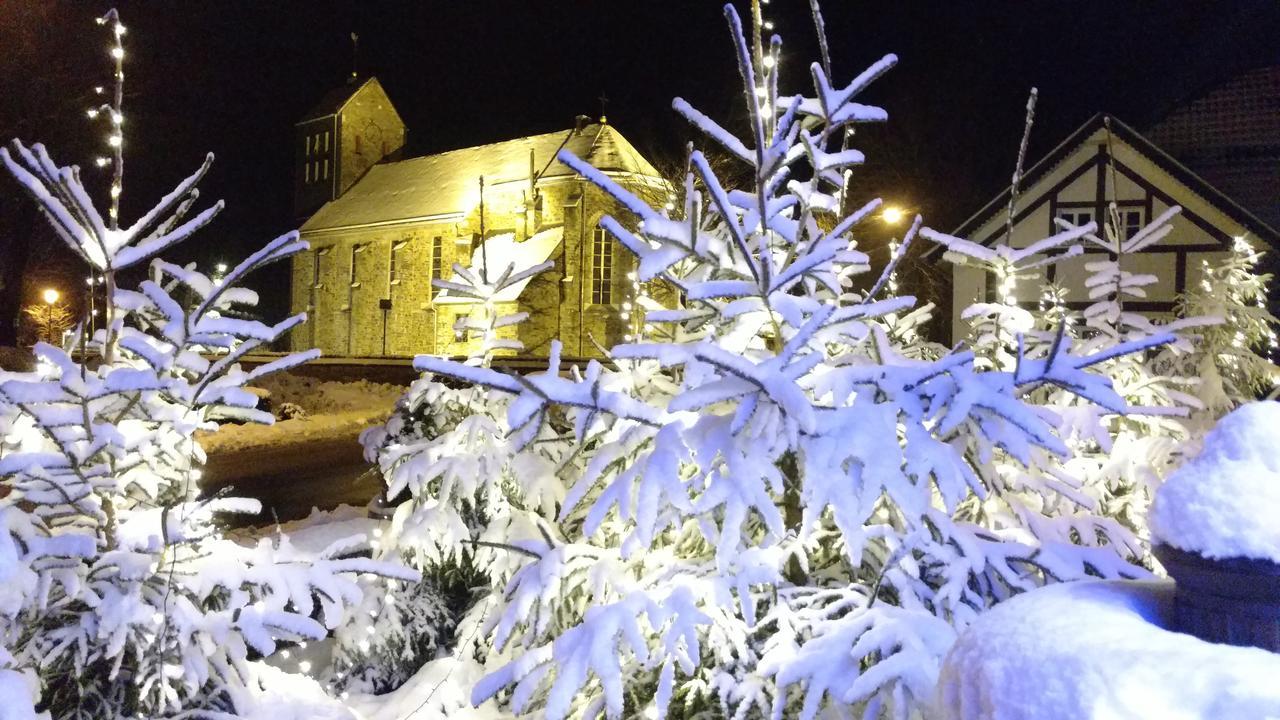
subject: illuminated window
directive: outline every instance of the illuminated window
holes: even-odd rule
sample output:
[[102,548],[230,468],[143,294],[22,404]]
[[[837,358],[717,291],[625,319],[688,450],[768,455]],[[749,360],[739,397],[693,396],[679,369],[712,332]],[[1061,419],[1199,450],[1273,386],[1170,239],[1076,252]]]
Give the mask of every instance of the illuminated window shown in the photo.
[[325,158],[323,161],[323,179],[329,179],[329,159]]
[[593,232],[592,253],[592,304],[605,305],[612,303],[613,257],[611,239],[603,228],[598,228]]
[[311,154],[312,150],[311,136],[307,136],[305,139],[305,155],[308,156]]
[[[443,272],[443,240],[442,236],[435,236],[432,241],[431,250],[431,276],[432,280],[441,279],[444,277]],[[430,293],[432,298],[437,294],[438,290],[433,283],[430,289]]]
[[308,162],[304,163],[305,183],[312,183],[311,168],[311,164],[312,163]]
[[328,152],[330,148],[330,132],[325,130],[324,135],[324,151]]

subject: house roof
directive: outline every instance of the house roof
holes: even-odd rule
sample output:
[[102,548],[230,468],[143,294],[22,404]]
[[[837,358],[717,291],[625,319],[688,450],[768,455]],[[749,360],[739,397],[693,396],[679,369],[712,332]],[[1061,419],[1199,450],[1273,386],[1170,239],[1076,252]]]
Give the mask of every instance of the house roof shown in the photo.
[[300,124],[337,114],[350,100],[366,86],[372,83],[378,84],[376,77],[368,77],[363,81],[353,78],[343,85],[334,88],[325,94],[317,104],[295,124]]
[[561,147],[583,159],[599,170],[659,178],[658,172],[615,128],[606,124],[589,124],[580,129],[571,129],[377,165],[340,197],[326,204],[302,226],[303,232],[401,221],[468,212],[479,203],[479,177],[484,176],[487,187],[514,181],[527,182],[532,150],[536,169],[547,168],[538,176],[543,179],[577,175],[574,171],[553,158]]
[[[487,261],[489,281],[497,280],[510,267],[513,275],[541,264],[550,258],[563,239],[563,225],[538,232],[523,241],[517,241],[514,232],[492,236],[473,250],[469,268],[478,274]],[[493,297],[495,302],[510,302],[518,299],[532,278],[528,277],[506,287]],[[473,298],[454,296],[446,289],[437,294],[434,303],[461,304],[478,302]],[[456,282],[460,280],[455,273],[449,279]]]
[[1280,131],[1280,64],[1251,70],[1209,89],[1177,107],[1146,133],[1150,139],[1274,228],[1280,228]]
[[[1280,247],[1280,233],[1234,200],[1226,195],[1132,128],[1113,116],[1099,113],[1095,115],[1024,173],[1021,188],[1029,188],[1064,162],[1083,144],[1109,121],[1112,134],[1254,234],[1275,247]],[[1009,203],[1010,189],[1006,188],[1002,192],[955,229],[952,234],[961,237],[968,237],[998,212],[1004,212]]]

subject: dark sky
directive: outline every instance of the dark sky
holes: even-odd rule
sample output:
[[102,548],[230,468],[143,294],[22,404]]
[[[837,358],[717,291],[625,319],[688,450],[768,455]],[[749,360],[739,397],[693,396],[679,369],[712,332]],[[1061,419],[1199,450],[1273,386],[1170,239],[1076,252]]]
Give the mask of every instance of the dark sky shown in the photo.
[[[577,113],[599,114],[599,94],[608,95],[608,118],[645,153],[677,157],[690,134],[670,109],[670,98],[681,95],[717,119],[741,118],[738,81],[720,1],[603,0],[360,2],[150,2],[120,5],[127,26],[126,221],[186,175],[209,149],[219,158],[203,187],[206,198],[225,198],[229,207],[186,253],[230,261],[291,226],[292,124],[351,69],[350,31],[360,35],[359,69],[379,77],[410,128],[411,151],[417,155],[569,127]],[[1031,153],[1034,159],[1097,111],[1107,111],[1142,129],[1180,101],[1243,69],[1280,62],[1280,4],[1276,0],[1196,1],[1079,0],[866,2],[829,0],[824,5],[837,73],[842,82],[888,51],[900,55],[900,64],[865,97],[888,108],[891,123],[860,134],[877,193],[925,212],[927,223],[950,229],[995,194],[1012,170],[1027,91],[1037,85],[1041,95]],[[76,59],[48,77],[22,78],[0,57],[3,80],[31,84],[32,104],[69,117],[23,123],[23,108],[8,107],[0,133],[46,141],[63,161],[88,165],[103,132],[82,118],[89,87],[107,81],[106,35],[91,19],[109,4],[61,2],[51,4],[43,33],[52,52]],[[806,0],[772,0],[764,9],[784,41],[784,68],[797,88],[817,54]],[[0,23],[17,4],[35,0],[0,0]],[[278,308],[283,297],[271,291],[267,300]]]

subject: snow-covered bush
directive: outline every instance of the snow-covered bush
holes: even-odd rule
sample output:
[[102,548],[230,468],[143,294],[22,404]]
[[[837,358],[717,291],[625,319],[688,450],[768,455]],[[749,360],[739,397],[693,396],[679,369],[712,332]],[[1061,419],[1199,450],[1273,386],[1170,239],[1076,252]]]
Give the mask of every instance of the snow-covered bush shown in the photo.
[[[201,495],[198,482],[204,454],[192,435],[220,417],[271,423],[245,384],[314,357],[314,352],[293,354],[246,373],[236,362],[247,353],[268,344],[305,319],[300,314],[275,325],[227,317],[229,308],[256,304],[256,293],[236,286],[249,272],[306,248],[294,232],[275,239],[218,281],[153,257],[205,226],[222,207],[220,202],[187,219],[212,157],[132,226],[119,227],[114,210],[105,222],[81,183],[78,167],[58,167],[43,147],[14,142],[0,160],[41,207],[59,236],[107,286],[106,323],[91,337],[80,334],[73,344],[78,353],[43,343],[36,347],[40,365],[34,373],[0,373],[0,478],[7,492],[0,500],[0,620],[1,666],[39,678],[39,705],[57,720],[113,717],[237,717],[250,658],[274,652],[278,641],[324,637],[361,598],[357,575],[376,574],[414,580],[416,573],[361,557],[363,538],[337,543],[317,556],[293,551],[287,537],[271,538],[247,548],[222,538],[212,517],[219,511],[258,511],[256,501]],[[133,291],[118,287],[119,272],[151,262],[149,276]]]
[[[648,313],[645,322],[664,325],[680,342],[615,346],[611,366],[563,369],[555,344],[547,371],[520,377],[495,372],[482,361],[460,363],[423,356],[414,364],[430,374],[407,395],[404,413],[366,439],[394,496],[407,489],[384,551],[436,564],[465,559],[484,571],[491,589],[458,624],[455,652],[484,661],[492,672],[473,690],[476,703],[495,696],[512,711],[548,717],[697,716],[907,716],[928,700],[941,657],[961,627],[994,602],[1052,580],[1143,573],[1127,561],[1140,552],[1126,527],[1094,512],[1096,503],[1064,468],[1071,452],[1060,427],[1076,428],[1102,414],[1066,417],[1034,401],[1055,386],[1118,414],[1127,408],[1107,377],[1086,369],[1171,340],[1162,334],[1090,345],[1085,353],[1061,326],[1034,351],[1011,332],[1008,367],[979,362],[973,350],[923,351],[912,332],[914,297],[881,297],[906,249],[921,233],[918,217],[896,255],[864,294],[849,290],[870,267],[857,246],[858,224],[880,205],[875,199],[849,212],[843,200],[848,174],[863,154],[844,145],[855,123],[887,120],[883,109],[854,102],[857,95],[896,63],[889,55],[845,85],[835,86],[826,66],[813,65],[813,96],[783,94],[777,85],[781,40],[751,49],[732,6],[726,8],[749,113],[749,137],[741,139],[681,100],[674,107],[750,171],[751,186],[728,191],[701,152],[691,152],[682,209],[656,210],[571,154],[559,159],[615,198],[637,222],[606,217],[601,224],[639,259],[639,278],[679,287],[687,306]],[[1098,230],[1092,223],[1048,238],[1026,256],[1068,245]],[[931,231],[927,235],[962,252],[972,244]],[[494,286],[485,278],[470,285],[480,297]],[[430,411],[414,427],[405,420],[424,406]],[[440,377],[471,386],[450,389]]]

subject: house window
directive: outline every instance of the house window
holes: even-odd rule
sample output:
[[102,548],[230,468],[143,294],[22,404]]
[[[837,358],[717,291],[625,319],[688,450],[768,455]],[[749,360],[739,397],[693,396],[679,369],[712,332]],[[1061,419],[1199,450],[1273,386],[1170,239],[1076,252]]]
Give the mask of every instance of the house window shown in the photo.
[[[434,236],[432,240],[430,266],[431,264],[431,280],[443,279],[443,240],[442,236]],[[438,291],[433,282],[430,289],[431,298],[434,298]]]
[[408,240],[400,240],[392,243],[390,247],[388,271],[388,280],[390,285],[398,284],[401,280],[401,271],[399,255],[404,247],[408,244]]
[[612,301],[613,260],[612,245],[611,239],[603,228],[596,228],[593,234],[592,249],[592,303],[599,305],[609,305]]
[[[1092,211],[1088,211],[1060,210],[1057,217],[1074,226],[1082,226],[1093,221],[1094,215]],[[1055,224],[1054,230],[1055,232],[1059,229]]]
[[324,151],[328,152],[330,148],[330,132],[325,130],[324,135]]
[[312,139],[310,135],[305,138],[305,155],[310,156],[312,149]]
[[1139,209],[1121,210],[1118,213],[1120,221],[1121,231],[1121,235],[1126,241],[1134,236],[1143,228],[1143,211]]
[[329,159],[325,158],[323,161],[323,179],[329,179]]
[[305,177],[305,183],[312,183],[311,167],[311,163],[307,162],[304,169]]

